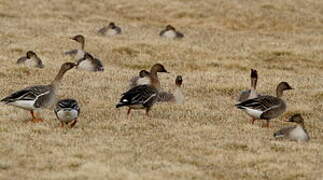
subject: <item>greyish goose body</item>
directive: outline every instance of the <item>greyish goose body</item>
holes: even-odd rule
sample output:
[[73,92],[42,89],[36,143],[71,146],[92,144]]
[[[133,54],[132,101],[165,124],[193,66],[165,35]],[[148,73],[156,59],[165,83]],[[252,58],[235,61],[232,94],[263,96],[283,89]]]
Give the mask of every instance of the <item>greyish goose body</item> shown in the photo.
[[98,71],[104,71],[104,67],[102,63],[99,59],[95,58],[90,54],[89,53],[85,53],[84,57],[77,61],[76,66],[77,69],[89,71],[95,72]]
[[139,75],[140,76],[135,77],[130,80],[130,85],[129,83],[130,88],[132,88],[139,85],[152,85],[159,90],[160,88],[160,82],[157,73],[160,72],[168,73],[168,72],[162,64],[157,63],[151,67],[149,74],[148,71],[141,71]]
[[277,138],[286,138],[295,141],[309,141],[310,139],[310,138],[306,129],[305,130],[304,120],[300,114],[295,114],[289,118],[288,122],[292,122],[297,123],[297,125],[283,128],[278,131],[274,133],[274,137]]
[[51,106],[55,104],[56,98],[56,92],[63,77],[66,72],[74,67],[76,65],[73,63],[64,63],[61,67],[58,73],[55,78],[50,84],[46,85],[38,85],[25,88],[14,93],[8,96],[0,101],[4,103],[10,105],[30,111],[30,112],[32,116],[32,121],[34,122],[38,122],[43,120],[41,119],[36,117],[34,113],[34,110],[42,108],[46,108]]
[[246,101],[244,100],[256,98],[259,96],[257,92],[256,93],[256,89],[258,77],[257,71],[253,69],[251,69],[251,76],[250,74],[251,80],[251,86],[250,90],[246,90],[241,92],[238,99],[239,102]]
[[27,66],[29,67],[44,68],[44,65],[40,58],[38,57],[36,53],[32,51],[28,51],[25,56],[19,58],[16,63],[18,64],[22,64]]
[[78,117],[80,113],[80,108],[76,100],[74,99],[64,99],[57,102],[57,103],[54,110],[55,113],[57,118],[61,123],[61,127],[65,127],[63,126],[66,125],[70,123],[70,128],[74,127],[77,122]]
[[178,104],[183,104],[185,100],[185,98],[182,91],[182,88],[181,88],[183,80],[182,81],[182,76],[177,76],[175,80],[176,89],[175,90],[173,93],[167,92],[159,92],[158,97],[158,101],[161,102],[172,102]]
[[114,24],[116,23],[112,22],[110,23],[109,24],[109,25],[102,28],[97,32],[101,35],[105,35],[112,36],[121,34],[122,32],[121,28]]
[[161,31],[159,35],[160,35],[160,37],[171,39],[182,39],[184,37],[183,33],[179,32],[171,25],[167,25],[166,28]]
[[286,109],[286,105],[283,99],[281,99],[282,95],[283,95],[283,91],[292,89],[290,85],[286,82],[280,82],[276,89],[276,97],[268,95],[261,96],[257,98],[247,100],[235,105],[238,108],[243,110],[244,111],[253,118],[252,124],[257,119],[259,119],[266,120],[267,124],[267,127],[269,127],[269,121],[274,118],[276,118],[282,114]]

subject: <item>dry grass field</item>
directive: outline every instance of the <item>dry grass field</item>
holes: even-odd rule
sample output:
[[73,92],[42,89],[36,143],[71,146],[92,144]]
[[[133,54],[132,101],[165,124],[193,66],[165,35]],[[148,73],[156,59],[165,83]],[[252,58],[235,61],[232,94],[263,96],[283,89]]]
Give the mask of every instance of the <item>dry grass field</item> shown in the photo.
[[[1,105],[0,112],[0,179],[49,179],[53,180],[76,179],[204,179],[323,179],[323,173],[323,18],[323,0],[206,0],[202,1],[188,0],[78,0],[74,1],[62,0],[49,1],[45,0],[1,0],[0,5],[0,80],[1,86],[0,97],[4,97],[16,90],[32,85],[49,83],[53,79],[62,63],[74,60],[62,53],[79,46],[68,38],[80,33],[86,37],[85,49],[102,60],[106,70],[101,73],[85,72],[74,69],[66,73],[60,88],[59,98],[73,97],[79,101],[81,108],[80,122],[72,129],[60,128],[52,109],[41,110],[37,113],[46,120],[42,123],[24,122],[31,117],[28,112],[14,107]],[[158,104],[153,107],[150,118],[146,118],[143,111],[134,111],[131,119],[127,119],[126,108],[115,109],[120,96],[128,87],[128,80],[142,69],[147,69],[156,62],[163,63],[170,74],[160,74],[162,87],[166,90],[173,90],[175,75],[183,75],[186,100],[185,105]],[[287,81],[295,89],[284,94],[288,106],[287,112],[281,117],[273,120],[270,128],[262,128],[262,121],[252,125],[248,116],[234,107],[238,93],[250,86],[250,68],[256,68],[259,74],[258,91],[264,94],[274,94],[276,86],[280,81]],[[300,143],[283,140],[275,140],[272,136],[273,132],[289,124],[284,122],[292,113],[302,113],[311,138],[309,143]],[[26,68],[15,64],[16,59],[25,54],[27,50],[34,50],[45,63],[45,69]],[[96,31],[111,20],[124,29],[123,35],[112,37],[97,36]],[[183,40],[165,40],[157,35],[166,24],[171,24],[186,35]]]

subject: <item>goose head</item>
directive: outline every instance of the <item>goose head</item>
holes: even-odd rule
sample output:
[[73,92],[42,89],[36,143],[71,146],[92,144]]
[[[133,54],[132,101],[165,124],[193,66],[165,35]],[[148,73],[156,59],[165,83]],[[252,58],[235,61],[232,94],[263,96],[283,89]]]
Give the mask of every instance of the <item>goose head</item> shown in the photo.
[[71,39],[81,44],[83,50],[84,48],[85,39],[83,35],[77,35],[71,38]]
[[110,22],[108,26],[108,28],[114,29],[115,27],[116,29],[116,26],[114,22]]
[[169,73],[162,64],[156,63],[158,64],[153,65],[151,69],[151,73],[153,74],[159,72]]
[[171,30],[175,31],[176,29],[171,25],[167,25],[166,28],[167,31]]
[[26,57],[29,59],[37,56],[35,52],[31,51],[29,51],[26,53]]
[[180,76],[177,76],[175,82],[176,86],[180,87],[181,86],[183,81],[182,76],[178,75]]
[[304,120],[301,115],[302,114],[295,114],[289,118],[287,122],[292,122],[303,125],[304,124]]
[[277,87],[276,92],[277,97],[281,97],[283,95],[283,91],[290,90],[294,89],[286,82],[280,82]]

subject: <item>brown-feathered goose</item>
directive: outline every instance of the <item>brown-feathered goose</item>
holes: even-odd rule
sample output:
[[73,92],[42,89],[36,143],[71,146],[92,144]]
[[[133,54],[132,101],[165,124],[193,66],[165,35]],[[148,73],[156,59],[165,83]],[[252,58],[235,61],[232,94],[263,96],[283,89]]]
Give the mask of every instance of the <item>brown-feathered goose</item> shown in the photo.
[[76,66],[77,69],[89,71],[95,72],[98,71],[104,71],[104,68],[102,63],[99,59],[95,58],[90,54],[89,53],[85,53],[84,57],[77,61]]
[[37,55],[36,53],[32,51],[28,51],[25,56],[19,58],[16,63],[19,64],[23,64],[30,67],[43,68],[44,68],[44,65],[41,60]]
[[161,36],[159,37],[162,37],[172,39],[180,39],[184,37],[184,35],[180,32],[179,32],[171,25],[167,25],[166,28],[161,31],[159,35]]
[[182,88],[181,88],[183,80],[182,81],[182,76],[177,76],[175,80],[176,89],[175,90],[173,93],[167,92],[159,92],[158,95],[158,102],[173,102],[177,104],[183,104],[185,99],[184,94],[183,96]]
[[61,66],[60,70],[53,81],[48,85],[38,85],[25,88],[10,95],[1,100],[3,103],[14,106],[30,111],[30,112],[32,116],[32,121],[35,122],[43,121],[42,119],[38,118],[34,115],[34,110],[42,108],[46,108],[51,106],[55,103],[56,99],[56,92],[63,77],[66,72],[74,67],[76,65],[73,63],[65,63]]
[[102,28],[97,32],[101,35],[105,35],[112,36],[121,34],[122,32],[121,28],[114,24],[116,23],[112,22],[110,23],[109,24],[109,25]]
[[251,80],[251,86],[250,90],[242,91],[239,96],[238,101],[241,102],[246,100],[249,99],[257,98],[258,97],[258,93],[256,92],[256,88],[258,77],[257,71],[253,69],[251,69],[251,76],[250,74]]
[[251,123],[254,123],[255,119],[259,119],[266,120],[267,122],[267,127],[269,127],[269,122],[270,120],[279,116],[286,110],[286,106],[285,102],[281,98],[283,94],[283,91],[292,89],[290,85],[286,82],[282,82],[277,86],[276,93],[276,97],[267,95],[258,97],[259,98],[249,99],[247,100],[235,105],[238,108],[243,110],[247,113],[252,117],[253,117],[253,122]]
[[85,44],[85,39],[83,35],[77,35],[71,38],[71,39],[79,43],[81,47],[79,48],[81,49],[74,49],[66,52],[63,54],[73,56],[76,61],[77,61],[83,58],[86,53],[89,53],[84,50]]
[[310,138],[306,129],[305,130],[304,120],[300,114],[295,114],[289,118],[288,122],[293,122],[297,123],[297,125],[283,128],[278,131],[274,133],[274,137],[277,138],[285,138],[296,141],[309,141]]
[[139,85],[152,85],[159,90],[160,88],[160,82],[157,73],[160,72],[168,73],[168,72],[162,64],[157,63],[152,66],[149,73],[146,72],[148,71],[142,72],[143,74],[144,72],[143,77],[137,76],[139,77],[135,77],[130,80],[130,85],[129,83],[130,88],[132,88]]

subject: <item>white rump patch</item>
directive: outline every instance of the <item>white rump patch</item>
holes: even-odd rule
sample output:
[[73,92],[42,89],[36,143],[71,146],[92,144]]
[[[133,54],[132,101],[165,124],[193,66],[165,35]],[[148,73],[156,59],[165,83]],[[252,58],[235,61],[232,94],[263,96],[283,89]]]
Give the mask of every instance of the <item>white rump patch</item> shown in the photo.
[[256,118],[260,118],[260,117],[263,113],[263,111],[253,109],[245,107],[244,106],[245,109],[243,110],[251,116]]

